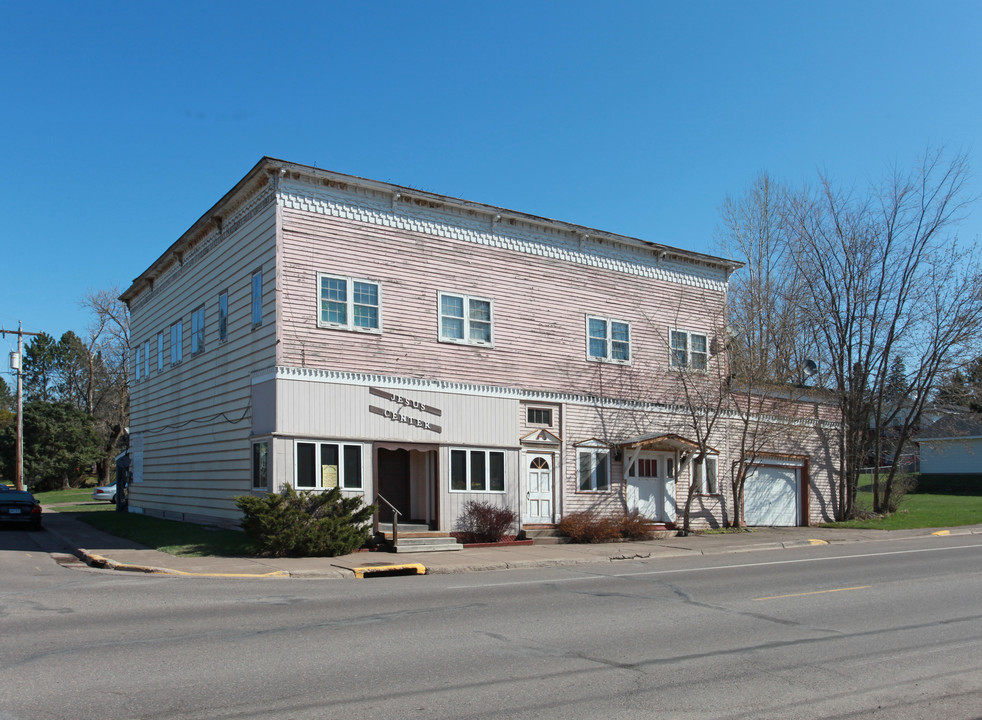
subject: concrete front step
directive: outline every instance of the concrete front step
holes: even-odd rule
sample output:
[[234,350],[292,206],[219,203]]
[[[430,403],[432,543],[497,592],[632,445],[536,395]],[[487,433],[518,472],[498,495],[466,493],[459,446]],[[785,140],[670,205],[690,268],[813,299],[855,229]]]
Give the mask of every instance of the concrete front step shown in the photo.
[[397,544],[393,549],[396,553],[409,552],[424,552],[455,551],[462,550],[463,546],[452,536],[428,534],[423,537],[406,537],[400,532]]
[[564,544],[569,543],[570,539],[563,533],[554,526],[542,526],[534,527],[527,527],[523,529],[524,537],[533,541],[533,545],[541,545]]

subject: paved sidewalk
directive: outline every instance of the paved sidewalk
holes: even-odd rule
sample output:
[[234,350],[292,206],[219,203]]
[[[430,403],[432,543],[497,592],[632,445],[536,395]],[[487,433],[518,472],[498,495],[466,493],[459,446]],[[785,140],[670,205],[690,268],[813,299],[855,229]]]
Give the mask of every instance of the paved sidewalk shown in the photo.
[[47,511],[44,515],[44,529],[56,536],[81,559],[92,566],[127,571],[192,576],[259,578],[353,578],[375,574],[391,574],[403,567],[407,573],[440,574],[642,560],[698,554],[704,555],[786,549],[819,544],[835,544],[892,540],[936,534],[982,534],[982,525],[951,528],[891,531],[812,528],[762,528],[736,533],[694,535],[639,542],[595,544],[527,545],[473,548],[450,552],[414,553],[361,552],[333,558],[176,557],[102,532],[68,514]]

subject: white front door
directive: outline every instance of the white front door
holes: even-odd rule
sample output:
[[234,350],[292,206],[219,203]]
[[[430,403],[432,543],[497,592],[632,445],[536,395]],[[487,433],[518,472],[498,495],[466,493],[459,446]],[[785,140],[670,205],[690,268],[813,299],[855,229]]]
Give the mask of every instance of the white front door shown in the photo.
[[664,458],[658,457],[642,456],[637,459],[629,473],[627,488],[628,510],[635,510],[642,516],[652,520],[663,520],[665,489],[664,476]]
[[549,455],[538,454],[526,456],[526,502],[523,523],[536,524],[545,524],[553,522],[553,457]]

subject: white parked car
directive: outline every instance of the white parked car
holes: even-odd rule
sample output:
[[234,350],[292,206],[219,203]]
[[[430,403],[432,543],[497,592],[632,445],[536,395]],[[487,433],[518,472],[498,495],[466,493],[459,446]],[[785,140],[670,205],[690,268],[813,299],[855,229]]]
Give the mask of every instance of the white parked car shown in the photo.
[[92,499],[96,501],[108,501],[114,503],[116,502],[116,483],[110,485],[94,488],[92,495]]

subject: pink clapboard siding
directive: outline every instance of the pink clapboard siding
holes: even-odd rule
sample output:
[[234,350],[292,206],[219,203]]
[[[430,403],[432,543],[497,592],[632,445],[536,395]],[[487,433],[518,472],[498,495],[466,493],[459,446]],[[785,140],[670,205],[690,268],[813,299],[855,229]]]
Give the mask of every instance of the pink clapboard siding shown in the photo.
[[[282,208],[280,339],[277,364],[538,389],[669,401],[677,386],[668,368],[667,330],[674,326],[712,335],[724,301],[724,293],[457,240]],[[371,334],[318,328],[317,272],[380,281],[382,297],[382,334]],[[438,343],[438,293],[444,291],[492,299],[494,348]],[[586,318],[590,314],[631,323],[633,360],[630,366],[586,361]]]

